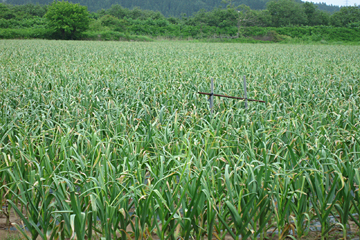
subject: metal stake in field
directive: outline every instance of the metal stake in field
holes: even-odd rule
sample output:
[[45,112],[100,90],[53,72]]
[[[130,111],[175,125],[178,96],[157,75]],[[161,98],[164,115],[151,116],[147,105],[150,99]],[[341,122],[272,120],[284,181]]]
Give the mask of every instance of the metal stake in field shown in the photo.
[[246,77],[244,74],[243,80],[244,84],[243,82],[244,86],[244,91],[245,105],[245,109],[248,109],[248,106],[247,99],[248,101],[247,96],[246,81]]
[[211,93],[209,99],[210,105],[210,109],[212,115],[213,112],[213,103],[214,87],[214,81],[212,77],[211,80]]
[[216,94],[214,94],[214,81],[212,77],[211,82],[211,93],[199,92],[198,93],[198,94],[211,96],[208,99],[210,103],[210,107],[211,115],[213,112],[213,98],[214,96],[221,97],[230,98],[232,99],[245,100],[245,108],[248,109],[248,105],[247,103],[248,101],[259,102],[265,103],[265,101],[252,99],[248,99],[247,96],[246,81],[246,77],[245,75],[243,79],[244,83],[244,98],[231,96]]

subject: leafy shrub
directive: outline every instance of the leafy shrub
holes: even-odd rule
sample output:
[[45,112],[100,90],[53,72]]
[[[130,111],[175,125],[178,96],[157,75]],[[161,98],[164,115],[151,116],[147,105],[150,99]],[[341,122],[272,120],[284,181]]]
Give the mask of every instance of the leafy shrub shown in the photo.
[[112,26],[116,26],[120,24],[120,23],[119,19],[111,15],[105,15],[100,18],[101,24],[103,26],[111,27]]
[[90,20],[89,16],[89,12],[87,11],[87,7],[77,4],[73,4],[65,1],[59,2],[56,1],[50,6],[48,11],[45,15],[49,22],[49,26],[53,29],[53,36],[57,38],[68,39],[81,39],[81,33],[89,28],[89,24]]
[[51,39],[51,30],[43,28],[29,28],[27,29],[0,29],[0,39],[32,39],[36,38],[43,39]]

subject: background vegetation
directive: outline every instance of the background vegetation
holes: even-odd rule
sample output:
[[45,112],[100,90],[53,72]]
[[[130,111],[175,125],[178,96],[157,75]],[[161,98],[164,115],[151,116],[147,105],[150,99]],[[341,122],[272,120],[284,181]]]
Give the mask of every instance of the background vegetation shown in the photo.
[[[79,3],[80,5],[87,6],[90,11],[95,12],[104,9],[109,9],[113,5],[120,5],[126,8],[131,9],[138,7],[142,9],[156,11],[160,11],[163,15],[168,17],[171,16],[179,17],[185,14],[191,16],[202,9],[209,11],[219,7],[227,7],[227,1],[221,0],[147,0],[146,1],[140,0],[105,0],[101,1],[91,0],[74,0],[73,3]],[[266,4],[272,0],[233,0],[231,1],[235,6],[244,4],[254,9],[259,10],[266,9]],[[6,0],[7,3],[15,5],[22,5],[31,3],[34,4],[38,3],[44,5],[52,4],[53,0]],[[320,10],[324,10],[332,13],[338,11],[341,7],[330,5],[326,5],[325,3],[316,4]],[[295,0],[296,2],[301,3],[301,0]]]
[[[138,39],[150,40],[150,38],[187,39],[209,39],[221,41],[288,41],[294,38],[304,41],[359,41],[358,34],[360,27],[360,10],[359,6],[345,7],[332,14],[318,9],[316,5],[308,2],[303,3],[292,0],[278,0],[267,2],[265,10],[255,10],[246,5],[237,5],[232,2],[227,2],[227,8],[215,8],[211,11],[200,10],[188,18],[185,14],[181,17],[165,17],[160,11],[143,10],[139,8],[128,9],[118,5],[113,5],[108,9],[103,9],[96,12],[88,13],[85,8],[75,4],[68,4],[68,10],[64,9],[60,15],[64,17],[61,24],[55,22],[55,18],[48,17],[51,15],[55,17],[54,13],[47,13],[56,5],[42,5],[36,4],[18,5],[0,4],[0,38],[34,38],[61,39],[101,39],[105,40]],[[84,11],[80,20],[74,21],[79,15],[74,12],[76,8],[80,8]]]

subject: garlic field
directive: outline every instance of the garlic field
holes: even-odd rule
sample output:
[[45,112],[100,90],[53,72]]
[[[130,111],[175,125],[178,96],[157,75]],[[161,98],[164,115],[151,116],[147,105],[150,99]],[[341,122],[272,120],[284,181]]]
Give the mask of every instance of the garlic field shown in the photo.
[[[22,40],[0,40],[0,167],[2,218],[14,211],[21,221],[11,223],[25,239],[178,239],[315,239],[349,239],[360,236],[360,109],[360,46],[260,44],[241,44],[166,42],[143,43]],[[214,77],[215,93],[241,97],[244,95],[242,83],[243,74],[247,77],[248,98],[267,101],[263,103],[249,102],[247,111],[242,101],[222,98],[214,98],[214,114],[210,114],[208,97],[197,92],[210,92],[210,79]]]

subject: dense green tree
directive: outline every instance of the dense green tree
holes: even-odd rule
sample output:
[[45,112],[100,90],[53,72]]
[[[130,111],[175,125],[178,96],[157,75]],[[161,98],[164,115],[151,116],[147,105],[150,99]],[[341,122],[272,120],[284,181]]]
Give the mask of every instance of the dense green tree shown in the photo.
[[306,2],[303,4],[305,11],[305,13],[307,17],[307,25],[309,26],[324,25],[328,25],[329,23],[330,18],[330,14],[326,12],[318,10],[318,6],[311,2]]
[[0,18],[3,19],[11,19],[16,17],[15,13],[14,13],[10,7],[11,6],[3,3],[0,3]]
[[120,5],[118,4],[114,4],[116,5],[112,5],[108,10],[104,10],[100,11],[100,14],[108,14],[118,18],[121,19],[129,15],[129,12],[130,10],[126,8],[124,8]]
[[339,27],[343,27],[350,26],[355,23],[360,23],[360,7],[358,6],[351,6],[347,7],[342,7],[339,12],[334,13],[331,17],[331,24],[334,26]]
[[41,5],[37,3],[36,4],[28,3],[24,5],[15,5],[12,7],[14,11],[14,12],[18,13],[20,12],[28,16],[41,17],[42,17],[46,14],[48,6],[49,5]]
[[316,5],[311,2],[306,2],[302,5],[304,6],[304,10],[308,20],[308,24],[311,24],[312,26],[311,22],[313,21],[314,17],[315,14],[317,9]]
[[229,12],[233,17],[235,19],[237,30],[238,28],[237,37],[238,37],[242,36],[244,28],[248,26],[253,26],[257,24],[258,22],[258,17],[256,13],[256,11],[251,10],[248,6],[243,4],[235,7],[231,1],[224,1],[225,3],[229,3],[227,7]]
[[111,15],[105,15],[100,18],[100,21],[103,26],[108,26],[106,27],[112,26],[116,26],[120,24],[120,20],[117,18]]
[[87,11],[87,7],[77,4],[73,4],[66,1],[55,1],[49,8],[45,16],[49,22],[49,26],[53,29],[55,37],[65,39],[78,39],[81,35],[82,32],[88,29],[90,20],[89,16],[89,12]]
[[294,0],[275,0],[277,1],[272,1],[267,4],[267,9],[269,12],[271,16],[271,22],[272,26],[278,27],[287,26],[293,26],[306,25],[308,20],[306,15],[304,6]]
[[43,17],[47,11],[47,5],[34,4],[28,3],[30,4],[20,5],[12,5],[8,4],[0,3],[0,18],[7,19],[11,19],[15,18],[18,19],[22,19],[36,17]]
[[269,11],[267,10],[260,10],[260,12],[259,10],[257,14],[258,20],[258,26],[267,27],[272,26],[271,19],[271,15]]

